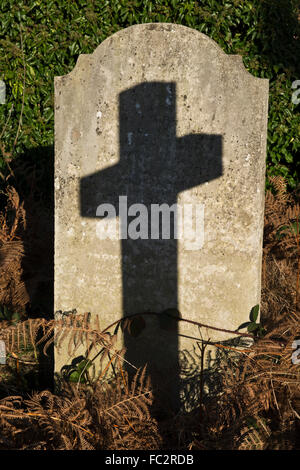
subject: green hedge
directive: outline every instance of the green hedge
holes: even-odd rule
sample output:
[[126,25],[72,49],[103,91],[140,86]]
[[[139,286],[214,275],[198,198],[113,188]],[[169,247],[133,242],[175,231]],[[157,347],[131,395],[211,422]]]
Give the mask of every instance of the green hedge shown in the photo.
[[[38,159],[39,152],[30,151],[29,149],[53,146],[54,135],[53,88],[54,76],[66,74],[72,70],[80,53],[91,53],[103,40],[117,31],[134,24],[153,22],[169,22],[182,24],[203,32],[217,42],[227,54],[242,54],[246,69],[256,77],[270,78],[270,86],[267,170],[268,174],[280,174],[286,177],[291,189],[298,185],[300,137],[300,122],[299,113],[300,105],[292,104],[292,82],[300,79],[299,15],[298,0],[205,0],[201,1],[161,0],[154,1],[140,0],[26,0],[0,0],[0,77],[7,85],[7,99],[5,104],[0,105],[0,130],[2,149],[4,143],[6,152],[11,151],[17,131],[22,104],[23,86],[23,60],[20,30],[22,28],[23,50],[26,67],[24,104],[22,124],[17,143],[14,149],[14,156],[31,153],[33,159]],[[7,170],[6,157],[0,154],[0,171],[4,177]],[[10,112],[10,118],[4,130]]]

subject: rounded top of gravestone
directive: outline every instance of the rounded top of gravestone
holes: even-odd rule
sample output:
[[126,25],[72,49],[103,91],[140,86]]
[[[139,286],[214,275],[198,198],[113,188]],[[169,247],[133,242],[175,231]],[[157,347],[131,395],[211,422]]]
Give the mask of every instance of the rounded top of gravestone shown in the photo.
[[[69,77],[78,70],[85,69],[93,63],[95,59],[100,60],[108,55],[119,57],[124,54],[124,47],[128,54],[138,55],[145,58],[154,57],[159,48],[166,51],[170,54],[178,59],[179,63],[188,62],[190,57],[200,55],[205,50],[207,55],[211,56],[211,61],[216,56],[231,63],[232,71],[240,74],[242,73],[249,79],[268,82],[268,79],[264,79],[254,76],[248,72],[244,65],[243,60],[241,55],[227,55],[215,41],[206,35],[194,29],[182,25],[170,23],[145,23],[143,24],[137,24],[121,30],[108,37],[100,44],[97,47],[92,54],[83,54],[79,55],[74,69],[63,77]],[[185,54],[189,50],[189,57]],[[60,79],[61,77],[55,77],[55,79]],[[140,53],[136,54],[139,49]]]

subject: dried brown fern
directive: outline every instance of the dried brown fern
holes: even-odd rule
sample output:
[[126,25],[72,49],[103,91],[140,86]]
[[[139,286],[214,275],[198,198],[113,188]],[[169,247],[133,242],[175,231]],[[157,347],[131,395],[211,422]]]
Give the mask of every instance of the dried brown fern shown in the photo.
[[283,177],[278,176],[269,178],[275,190],[275,195],[270,191],[266,192],[265,207],[264,244],[263,265],[263,283],[262,302],[265,320],[267,321],[273,321],[275,316],[279,317],[299,309],[300,267],[300,205],[295,194],[288,193],[286,183]]
[[202,437],[193,443],[193,448],[242,449],[256,449],[297,448],[297,431],[300,421],[300,370],[298,365],[292,363],[292,344],[296,337],[300,335],[300,317],[296,315],[287,317],[277,327],[270,331],[262,338],[256,341],[249,351],[243,353],[238,361],[231,361],[229,356],[224,356],[218,371],[222,379],[222,393],[206,404],[203,422],[200,431],[198,425],[198,436]]
[[[112,449],[116,448],[121,450],[136,449],[159,449],[162,442],[159,434],[156,420],[152,417],[151,410],[151,406],[153,402],[153,396],[149,379],[146,374],[146,367],[139,371],[138,370],[129,386],[126,372],[122,371],[114,382],[110,384],[103,384],[102,389],[102,408],[99,412],[99,420],[105,420],[111,431],[112,441],[109,448]],[[127,378],[124,385],[124,376]],[[95,400],[94,392],[93,394],[93,400]]]
[[[46,449],[159,449],[163,444],[164,432],[174,447],[196,449],[259,449],[294,446],[290,433],[300,415],[300,369],[291,360],[293,339],[299,334],[299,316],[290,316],[275,329],[259,340],[247,351],[241,352],[239,361],[226,354],[219,365],[218,373],[222,378],[222,393],[204,403],[200,409],[196,401],[194,411],[186,416],[182,414],[168,419],[163,425],[154,418],[152,412],[153,394],[145,369],[138,372],[130,384],[122,366],[121,360],[117,358],[118,371],[111,382],[98,381],[89,386],[64,384],[60,395],[56,396],[46,392],[34,395],[32,399],[25,401],[20,398],[4,400],[0,404],[0,430],[4,429],[0,443],[1,448]],[[66,340],[66,330],[75,348],[78,342],[84,341],[86,346],[97,345],[110,352],[114,345],[110,335],[90,326],[86,316],[72,316],[47,323],[44,319],[23,322],[14,326],[10,325],[1,332],[6,334],[7,345],[15,351],[24,344],[23,336],[34,344],[37,328],[43,328],[45,346],[49,341],[49,333],[58,331],[58,342]],[[275,432],[270,423],[273,416],[278,423]]]
[[119,374],[113,384],[108,384],[104,387],[98,383],[91,388],[81,386],[79,389],[69,384],[65,384],[60,396],[54,395],[48,391],[36,393],[29,399],[25,400],[20,397],[10,397],[0,401],[0,449],[26,449],[69,450],[78,449],[82,450],[101,449],[159,449],[161,442],[157,429],[157,424],[150,414],[149,407],[152,402],[152,395],[150,386],[145,377],[145,371],[138,371],[130,387],[124,386],[123,377]]
[[28,293],[26,289],[24,281],[22,277],[22,263],[24,255],[24,244],[21,238],[26,226],[26,220],[24,206],[20,201],[18,194],[14,188],[9,186],[6,193],[7,200],[7,204],[4,210],[0,215],[0,305],[4,305],[13,311],[17,311],[24,314],[25,307],[29,300]]
[[108,332],[104,332],[89,323],[89,314],[78,315],[72,314],[62,318],[50,321],[43,318],[29,319],[13,324],[6,322],[0,322],[0,339],[5,341],[7,352],[16,356],[29,346],[36,350],[37,346],[43,345],[44,355],[54,342],[57,348],[63,347],[67,349],[70,355],[74,356],[78,348],[84,346],[86,351],[86,357],[88,357],[92,350],[100,351],[101,355],[100,359],[107,358],[109,352],[115,353],[119,359],[122,355],[122,350],[115,349],[116,337]]
[[283,177],[279,176],[269,178],[276,191],[275,196],[271,191],[267,191],[265,199],[265,225],[264,244],[265,252],[268,252],[276,247],[278,253],[284,251],[284,258],[296,255],[298,246],[297,243],[297,231],[299,235],[299,225],[297,230],[295,223],[299,223],[300,213],[300,205],[287,190],[287,185]]

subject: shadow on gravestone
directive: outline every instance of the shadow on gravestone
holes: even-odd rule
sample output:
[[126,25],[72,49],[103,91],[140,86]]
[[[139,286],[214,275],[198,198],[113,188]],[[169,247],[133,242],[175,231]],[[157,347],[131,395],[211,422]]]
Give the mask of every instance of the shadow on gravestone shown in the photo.
[[[178,303],[177,241],[175,237],[176,210],[170,220],[170,239],[162,239],[162,223],[159,228],[159,235],[157,239],[151,239],[151,204],[166,204],[170,207],[176,203],[180,192],[222,176],[222,137],[218,135],[196,134],[176,138],[176,84],[172,82],[146,82],[127,90],[119,94],[119,140],[120,158],[118,164],[81,179],[80,198],[82,217],[95,217],[98,206],[102,204],[111,204],[120,220],[122,238],[121,242],[122,258],[122,278],[123,316],[138,312],[160,312],[169,308],[177,309]],[[146,329],[136,338],[131,337],[128,332],[124,331],[125,360],[137,367],[147,366],[154,389],[154,402],[159,405],[172,403],[173,409],[178,409],[180,404],[180,387],[178,349],[178,330],[162,331],[158,317],[145,315]],[[147,209],[148,233],[149,237],[133,239],[126,235],[132,226],[142,237],[146,234],[138,224],[145,215],[141,207],[133,204],[143,204]],[[130,216],[124,208],[119,210],[119,196],[126,196]]]

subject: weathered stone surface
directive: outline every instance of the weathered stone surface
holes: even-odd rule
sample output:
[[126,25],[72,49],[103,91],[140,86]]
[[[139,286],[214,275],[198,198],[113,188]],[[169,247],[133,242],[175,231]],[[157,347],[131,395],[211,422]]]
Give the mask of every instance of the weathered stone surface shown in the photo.
[[[268,91],[268,80],[253,77],[245,70],[241,56],[227,56],[215,42],[199,32],[180,25],[159,23],[136,25],[121,31],[107,39],[90,55],[80,55],[74,71],[55,80],[55,310],[68,310],[76,308],[79,313],[88,311],[99,316],[103,328],[125,314],[148,311],[159,312],[169,308],[177,308],[185,318],[232,330],[248,319],[251,307],[260,302],[260,293]],[[107,222],[96,216],[97,207],[104,203],[113,204],[118,211],[118,198],[127,195],[128,206],[141,202],[149,209],[152,204],[204,204],[204,239],[202,247],[191,249],[187,240],[99,240],[96,227]],[[147,356],[160,369],[177,368],[178,352],[190,348],[193,342],[185,336],[200,337],[195,326],[179,322],[179,340],[176,333],[161,329],[156,317],[146,317],[147,327],[136,339],[126,338],[127,359],[139,365]],[[56,356],[56,370],[69,360],[61,351]],[[213,340],[223,341],[227,336],[210,330],[208,336]],[[113,218],[108,222],[113,226],[121,217]]]

